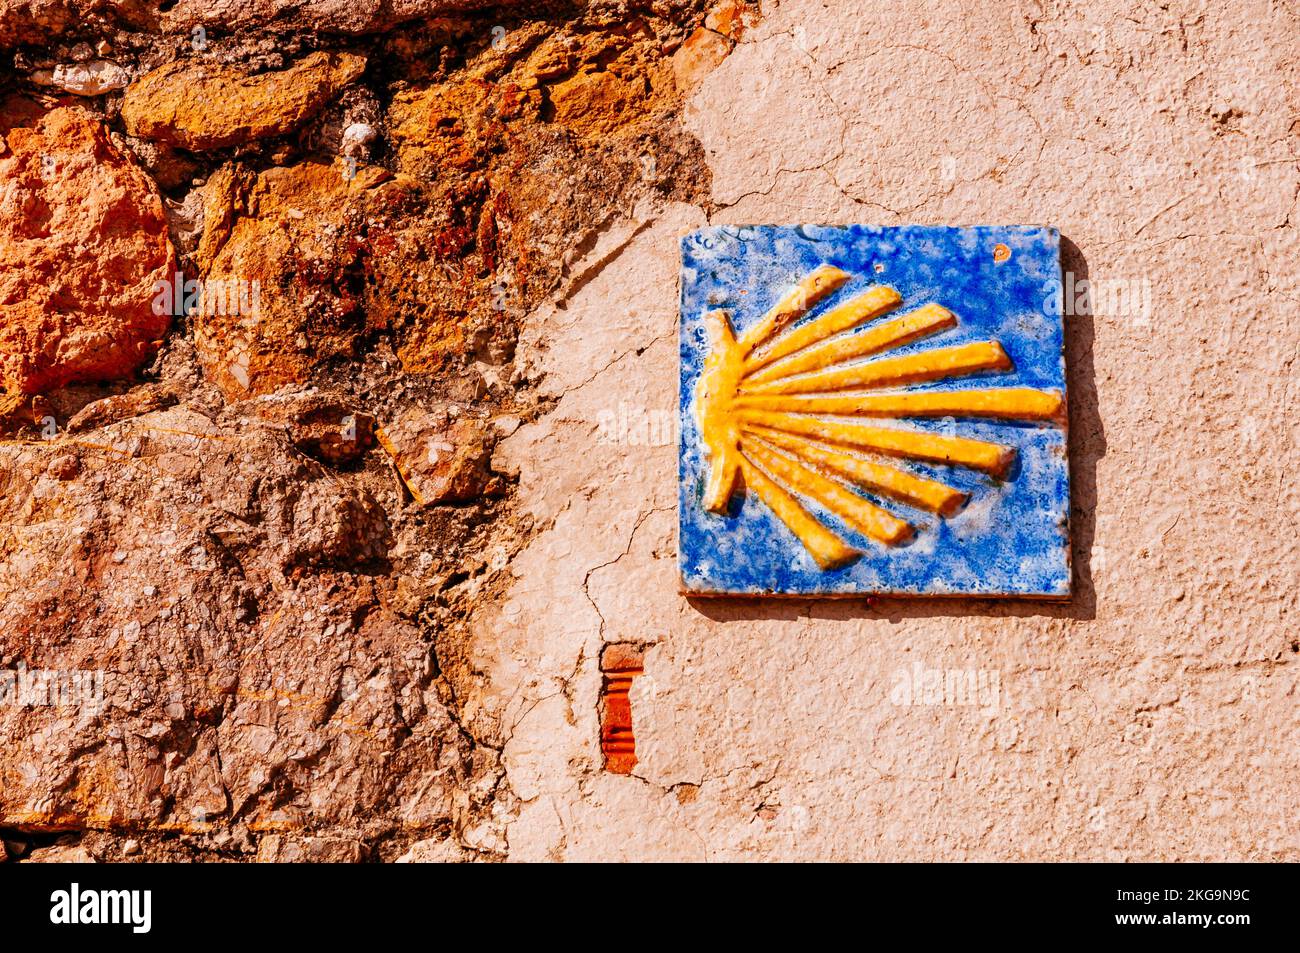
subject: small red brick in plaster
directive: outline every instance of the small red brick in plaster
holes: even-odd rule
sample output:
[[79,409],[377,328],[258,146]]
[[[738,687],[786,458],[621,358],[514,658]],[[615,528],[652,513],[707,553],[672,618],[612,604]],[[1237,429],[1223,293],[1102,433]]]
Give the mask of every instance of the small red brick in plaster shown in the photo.
[[602,654],[601,665],[604,675],[601,741],[606,770],[613,773],[630,774],[637,760],[635,750],[629,692],[634,678],[643,673],[643,655],[641,649],[625,644],[614,644],[606,647]]

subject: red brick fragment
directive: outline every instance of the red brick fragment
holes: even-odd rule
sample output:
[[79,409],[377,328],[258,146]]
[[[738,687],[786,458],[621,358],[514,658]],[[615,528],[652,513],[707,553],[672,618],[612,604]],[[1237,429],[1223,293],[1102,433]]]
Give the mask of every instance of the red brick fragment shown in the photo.
[[614,644],[606,647],[602,655],[602,669],[604,673],[601,740],[606,770],[613,773],[630,774],[637,761],[633,731],[630,691],[633,679],[643,672],[642,652],[638,647],[622,644]]

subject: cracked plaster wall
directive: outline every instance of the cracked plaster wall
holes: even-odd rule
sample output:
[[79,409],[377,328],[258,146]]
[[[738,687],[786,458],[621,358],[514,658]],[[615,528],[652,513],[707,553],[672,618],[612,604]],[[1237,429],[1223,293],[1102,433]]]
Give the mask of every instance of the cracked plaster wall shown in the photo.
[[[519,475],[522,506],[541,529],[513,562],[507,593],[475,616],[476,663],[488,687],[471,717],[500,723],[507,782],[519,801],[504,845],[511,859],[1299,860],[1296,621],[1296,374],[1297,52],[1300,17],[1291,3],[1004,4],[788,0],[775,5],[692,97],[685,118],[708,155],[717,210],[651,205],[607,231],[576,271],[567,298],[529,316],[518,359],[543,376],[554,409],[498,446],[496,466]],[[677,594],[674,442],[612,442],[598,422],[622,406],[670,413],[676,398],[676,237],[705,223],[1040,223],[1058,226],[1067,240],[1065,268],[1080,277],[1148,282],[1150,319],[1100,314],[1067,319],[1076,599],[1064,606],[972,600],[867,603],[691,601]],[[602,772],[599,745],[600,646],[612,641],[649,645],[631,696],[639,762],[630,777]],[[896,705],[892,689],[914,667],[996,672],[996,704]]]

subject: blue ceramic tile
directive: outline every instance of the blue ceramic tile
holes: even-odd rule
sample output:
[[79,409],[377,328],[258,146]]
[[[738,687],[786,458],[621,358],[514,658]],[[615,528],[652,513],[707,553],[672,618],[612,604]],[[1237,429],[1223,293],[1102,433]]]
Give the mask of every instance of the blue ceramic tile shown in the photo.
[[[708,227],[682,238],[680,353],[680,566],[684,591],[701,594],[848,595],[856,594],[1069,596],[1071,578],[1067,518],[1069,502],[1058,231],[1039,227],[827,227],[805,226]],[[901,301],[891,310],[834,333],[837,344],[870,352],[838,361],[800,357],[827,350],[817,336],[835,331],[851,303],[874,285],[894,290]],[[711,350],[710,328],[720,328],[715,311],[724,311],[736,340],[725,338],[717,353],[737,346],[747,369],[739,384],[723,375],[724,402],[696,395]],[[763,336],[765,314],[812,273],[831,276],[821,287],[836,286],[807,309]],[[958,503],[938,507],[934,497],[885,488],[843,471],[845,457],[884,468],[870,471],[924,478],[926,487]],[[961,465],[942,462],[929,442],[919,460],[909,437],[893,440],[898,429],[965,440]],[[738,441],[705,444],[698,401],[705,400],[711,420],[741,421]],[[908,339],[902,319],[928,304],[947,322],[922,338]],[[872,369],[872,363],[916,355],[926,365],[936,364],[935,348],[952,355],[963,371],[955,376],[903,362]],[[867,536],[858,499],[905,540],[891,543]],[[737,461],[736,478],[715,484],[713,512],[706,501],[713,463]],[[870,333],[883,341],[896,332],[905,343],[874,352],[858,336]],[[995,467],[971,463],[998,448],[1010,448]],[[775,361],[763,355],[811,339],[815,342]],[[816,560],[817,542],[849,557]],[[993,417],[988,402],[1006,401]],[[781,500],[803,512],[803,524]],[[1001,354],[983,366],[977,358]]]

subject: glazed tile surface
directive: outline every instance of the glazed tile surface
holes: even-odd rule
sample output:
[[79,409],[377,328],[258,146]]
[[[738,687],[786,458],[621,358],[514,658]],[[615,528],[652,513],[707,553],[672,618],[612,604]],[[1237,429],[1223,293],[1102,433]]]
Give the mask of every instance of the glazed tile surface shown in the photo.
[[1013,227],[722,226],[698,230],[682,240],[679,555],[684,590],[701,594],[845,595],[883,593],[919,595],[972,594],[1066,597],[1071,589],[1067,524],[1069,499],[1058,233],[1053,228]]

